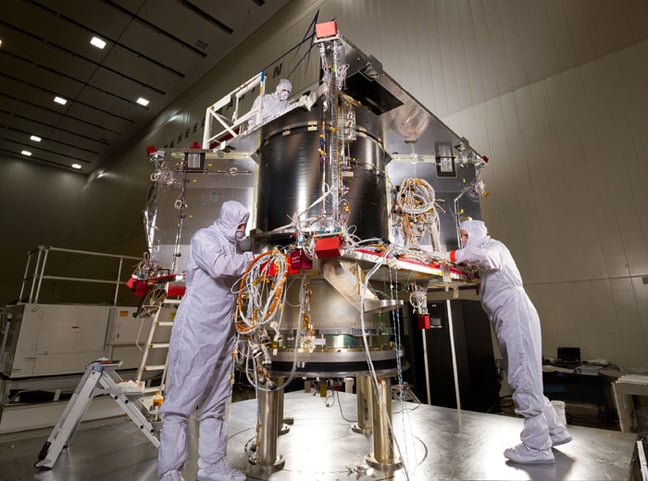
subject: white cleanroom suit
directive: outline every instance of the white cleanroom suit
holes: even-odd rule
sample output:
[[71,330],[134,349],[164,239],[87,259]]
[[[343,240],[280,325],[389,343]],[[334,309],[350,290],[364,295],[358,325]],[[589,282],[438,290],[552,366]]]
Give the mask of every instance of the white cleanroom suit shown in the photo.
[[[286,79],[281,79],[277,85],[274,93],[256,97],[251,110],[257,112],[262,103],[262,122],[280,115],[288,109],[289,104],[288,100],[292,89],[292,85],[290,81]],[[257,117],[253,116],[248,122],[248,126],[251,128],[257,124]]]
[[198,480],[241,481],[246,479],[245,474],[232,468],[225,459],[227,445],[226,404],[231,394],[231,377],[233,366],[235,296],[230,289],[252,260],[251,252],[237,253],[236,243],[243,235],[250,212],[237,201],[226,201],[222,205],[218,219],[209,227],[198,230],[192,237],[190,251],[186,266],[186,292],[175,317],[168,354],[169,384],[161,411],[162,420],[161,439],[158,455],[158,475],[165,481],[178,481],[188,454],[188,419],[193,414],[199,423]]
[[524,417],[524,427],[520,436],[522,443],[515,447],[505,450],[504,455],[511,461],[530,464],[553,463],[555,459],[550,447],[572,441],[564,425],[560,423],[552,405],[543,393],[541,333],[539,315],[524,289],[522,279],[513,257],[505,245],[489,236],[485,225],[482,221],[470,220],[460,223],[460,232],[468,236],[463,249],[450,252],[450,261],[477,266],[481,281],[480,294],[482,305],[492,322],[501,350],[507,361],[507,379],[512,389],[516,412]]

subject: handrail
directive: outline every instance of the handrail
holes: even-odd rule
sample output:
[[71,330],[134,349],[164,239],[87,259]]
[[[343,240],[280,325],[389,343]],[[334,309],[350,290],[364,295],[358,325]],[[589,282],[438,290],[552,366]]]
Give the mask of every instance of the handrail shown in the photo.
[[[248,92],[259,86],[259,95],[262,99],[265,92],[265,72],[261,71],[250,79],[235,89],[213,104],[207,107],[205,114],[205,123],[202,144],[202,148],[207,150],[211,148],[211,143],[216,143],[222,147],[223,138],[236,138],[239,134],[235,129],[255,116],[257,125],[261,123],[262,113],[262,106],[257,110],[252,110],[244,114],[239,116],[240,99]],[[230,119],[220,112],[220,111],[233,105],[234,111]],[[212,132],[214,123],[213,120],[216,120],[222,129],[217,134]]]
[[[124,285],[127,283],[120,281],[122,273],[124,260],[133,260],[140,261],[141,258],[132,256],[95,252],[91,251],[60,248],[49,246],[39,246],[27,252],[27,261],[20,292],[19,303],[38,303],[40,295],[43,280],[54,280],[100,284],[115,284],[115,289],[113,299],[113,305],[117,305],[119,291],[120,285]],[[118,260],[117,274],[116,279],[100,279],[89,277],[47,275],[46,270],[47,262],[49,258],[49,253],[58,252],[114,259]],[[32,264],[32,257],[37,254],[36,261],[32,271],[29,269]],[[29,296],[25,300],[24,297],[27,287],[29,287]]]

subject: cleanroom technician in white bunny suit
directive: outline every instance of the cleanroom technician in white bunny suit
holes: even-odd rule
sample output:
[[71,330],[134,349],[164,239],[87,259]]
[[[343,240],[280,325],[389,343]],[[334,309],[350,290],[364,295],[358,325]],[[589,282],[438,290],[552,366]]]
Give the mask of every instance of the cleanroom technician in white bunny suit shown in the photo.
[[507,361],[507,379],[512,389],[516,412],[524,417],[524,427],[520,435],[521,443],[504,451],[504,456],[513,462],[525,464],[543,464],[556,462],[551,447],[567,443],[572,439],[565,427],[558,419],[553,407],[543,393],[541,333],[539,315],[524,289],[521,276],[511,253],[503,243],[489,237],[484,221],[468,220],[459,225],[463,248],[446,254],[446,258],[459,264],[463,263],[476,266],[481,280],[479,289],[482,305],[492,322],[501,350]]
[[[262,96],[257,96],[252,106],[251,111],[255,111],[258,110],[262,102],[262,122],[275,117],[285,112],[288,108],[289,104],[288,100],[292,91],[292,85],[290,81],[286,79],[281,79],[278,83],[275,90],[272,94],[266,94]],[[257,117],[253,116],[248,122],[250,129],[256,125]]]
[[225,417],[226,404],[231,394],[231,376],[233,368],[235,296],[231,288],[252,260],[251,252],[238,253],[236,243],[243,239],[250,212],[237,201],[226,201],[222,205],[218,219],[211,226],[199,230],[193,235],[186,270],[186,293],[180,305],[173,325],[168,356],[169,385],[161,411],[162,420],[161,439],[158,455],[158,475],[162,481],[182,481],[181,473],[188,455],[188,419],[193,414],[199,423],[198,481],[244,481],[247,475],[233,468],[225,459],[228,435]]

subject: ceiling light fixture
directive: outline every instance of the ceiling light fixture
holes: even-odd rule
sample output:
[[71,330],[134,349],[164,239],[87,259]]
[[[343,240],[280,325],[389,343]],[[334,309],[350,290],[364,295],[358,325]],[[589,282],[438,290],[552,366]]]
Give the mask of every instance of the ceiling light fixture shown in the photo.
[[100,38],[99,38],[95,36],[90,40],[90,44],[100,49],[102,49],[106,46],[106,42]]
[[21,153],[22,155],[27,156],[27,157],[32,156],[32,152],[26,150],[22,150]]
[[31,135],[29,139],[35,142],[41,142],[42,140],[42,138],[38,136],[34,135]]
[[81,165],[77,163],[74,163],[70,166],[75,169],[79,170],[83,167]]
[[57,96],[54,98],[54,102],[58,103],[62,105],[66,105],[67,101],[67,100],[61,97]]
[[148,99],[141,97],[137,99],[136,103],[137,103],[143,106],[147,106],[150,102]]

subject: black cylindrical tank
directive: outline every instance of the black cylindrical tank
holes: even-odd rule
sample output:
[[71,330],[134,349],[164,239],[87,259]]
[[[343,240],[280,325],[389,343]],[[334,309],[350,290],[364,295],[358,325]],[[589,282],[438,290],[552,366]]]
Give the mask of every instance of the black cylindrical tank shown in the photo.
[[[256,226],[260,231],[268,232],[290,224],[293,215],[304,210],[322,195],[322,164],[320,158],[321,124],[322,111],[317,106],[311,111],[295,109],[262,127],[262,143],[259,153],[259,179],[256,210],[257,214]],[[356,113],[357,138],[347,144],[347,155],[350,160],[349,169],[344,172],[343,179],[348,191],[344,196],[351,209],[347,225],[356,227],[354,234],[361,238],[388,238],[388,222],[386,197],[385,154],[379,135],[379,124],[375,115],[362,107],[355,107]],[[306,218],[317,218],[320,214],[321,205],[317,205],[307,212]],[[327,126],[326,135],[331,135],[331,129]]]

